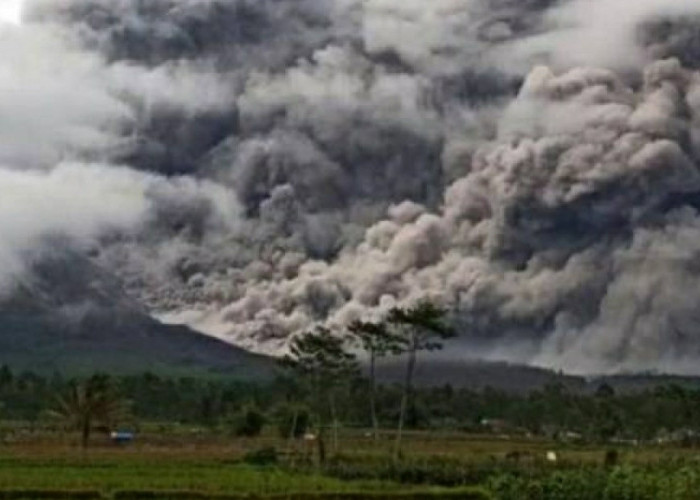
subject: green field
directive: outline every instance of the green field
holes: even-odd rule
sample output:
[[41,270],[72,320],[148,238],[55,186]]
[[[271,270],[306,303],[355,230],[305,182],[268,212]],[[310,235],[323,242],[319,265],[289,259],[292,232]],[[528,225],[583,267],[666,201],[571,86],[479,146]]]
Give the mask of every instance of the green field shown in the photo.
[[393,485],[374,481],[356,482],[347,482],[318,475],[294,474],[275,468],[252,468],[248,466],[190,462],[170,463],[164,460],[150,463],[146,461],[129,459],[96,460],[85,463],[67,460],[40,461],[4,459],[0,464],[0,489],[22,489],[27,488],[73,490],[97,490],[107,493],[123,489],[142,490],[183,490],[207,493],[220,493],[247,492],[263,495],[288,492],[361,491],[381,491],[397,488]]
[[71,460],[62,458],[50,459],[18,459],[4,458],[0,463],[0,499],[9,492],[33,492],[37,496],[72,492],[76,494],[94,492],[103,498],[132,496],[137,497],[147,497],[159,493],[164,496],[195,496],[215,498],[221,496],[250,495],[257,497],[283,497],[291,495],[344,494],[359,494],[365,496],[405,492],[425,494],[447,492],[445,488],[405,488],[395,483],[379,481],[346,481],[312,473],[290,472],[277,467],[256,467],[207,461],[201,462],[176,460],[172,462],[162,458],[156,461],[123,457],[123,458]]
[[[471,490],[400,484],[389,480],[346,480],[333,477],[311,466],[291,468],[285,463],[267,466],[254,466],[244,463],[243,458],[252,450],[277,446],[281,449],[289,445],[286,441],[271,438],[249,439],[224,439],[215,435],[194,435],[183,432],[179,434],[143,436],[137,444],[123,447],[113,446],[102,440],[83,453],[72,440],[60,435],[25,435],[21,441],[0,446],[0,498],[31,498],[99,496],[105,498],[146,498],[158,494],[168,497],[220,497],[241,495],[264,498],[284,498],[318,496],[322,498],[383,497],[400,498],[405,494],[421,497],[434,494],[462,498],[484,498],[470,494]],[[303,457],[304,449],[295,450]]]
[[[303,460],[309,446],[300,442],[290,447],[289,442],[269,436],[252,439],[229,438],[192,428],[178,428],[167,433],[142,434],[133,445],[121,447],[112,445],[100,438],[85,452],[75,445],[75,437],[46,433],[27,433],[14,441],[0,446],[0,498],[240,498],[445,498],[517,500],[521,499],[614,500],[680,500],[700,498],[700,456],[693,448],[654,446],[618,446],[618,465],[603,466],[607,447],[569,445],[536,439],[446,433],[412,432],[407,439],[404,459],[398,464],[390,459],[390,435],[376,443],[360,431],[345,431],[339,444],[339,453],[323,468]],[[245,463],[245,457],[252,451],[271,447],[278,449],[280,460],[275,465],[256,466]],[[555,451],[558,459],[555,463],[545,461],[546,451]]]

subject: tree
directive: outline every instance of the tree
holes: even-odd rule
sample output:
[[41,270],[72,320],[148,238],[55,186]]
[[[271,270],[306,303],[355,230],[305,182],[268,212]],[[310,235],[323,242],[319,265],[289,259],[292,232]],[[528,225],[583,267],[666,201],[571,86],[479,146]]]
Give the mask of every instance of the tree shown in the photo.
[[282,360],[282,364],[293,371],[309,388],[308,392],[311,396],[311,406],[316,414],[318,435],[317,440],[319,460],[322,464],[325,460],[325,410],[328,409],[334,430],[334,447],[337,452],[337,430],[336,391],[357,372],[357,362],[355,356],[345,349],[346,338],[334,336],[328,328],[318,327],[315,331],[306,333],[292,340],[290,347],[290,354]]
[[304,406],[289,404],[285,404],[277,409],[276,414],[278,425],[278,430],[280,437],[290,439],[288,440],[298,439],[304,436],[309,427],[310,421],[310,415],[308,409]]
[[367,353],[369,360],[369,393],[370,413],[373,431],[373,436],[376,442],[378,438],[378,432],[379,426],[377,414],[376,399],[376,360],[389,354],[401,354],[401,338],[390,330],[386,323],[382,323],[355,321],[348,328],[351,334],[356,338],[363,350]]
[[98,424],[110,428],[118,422],[126,417],[127,411],[127,404],[117,393],[110,377],[103,375],[96,375],[84,381],[72,383],[68,393],[64,396],[57,398],[57,404],[55,409],[48,412],[51,417],[61,420],[68,430],[79,431],[81,438],[81,447],[86,450],[93,429]]
[[428,301],[422,301],[410,308],[393,308],[389,313],[387,318],[390,325],[393,325],[401,340],[401,348],[408,356],[400,408],[395,448],[396,459],[400,456],[403,430],[409,401],[412,395],[413,385],[413,378],[417,361],[417,354],[421,351],[433,351],[442,349],[443,345],[441,341],[455,336],[454,331],[446,324],[444,319],[447,311]]

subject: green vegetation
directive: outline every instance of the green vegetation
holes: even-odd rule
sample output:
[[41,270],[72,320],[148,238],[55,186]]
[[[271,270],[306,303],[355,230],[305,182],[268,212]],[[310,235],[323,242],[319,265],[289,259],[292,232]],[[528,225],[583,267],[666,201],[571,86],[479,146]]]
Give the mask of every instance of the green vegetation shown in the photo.
[[442,348],[441,340],[454,336],[454,332],[445,324],[444,317],[447,311],[436,306],[429,302],[422,302],[413,307],[405,308],[393,308],[389,313],[386,321],[396,331],[400,341],[401,351],[406,353],[408,357],[399,413],[398,428],[396,435],[395,455],[396,459],[400,456],[403,433],[407,411],[413,392],[413,379],[416,366],[418,353],[422,351],[434,351]]
[[[694,458],[695,450],[669,446],[620,447],[621,465],[605,466],[605,447],[564,445],[538,440],[506,440],[466,435],[439,434],[432,432],[407,434],[405,459],[398,463],[392,458],[393,440],[386,438],[377,443],[372,437],[344,436],[342,446],[346,453],[333,457],[321,468],[305,463],[291,464],[289,454],[284,451],[285,440],[266,435],[250,440],[224,439],[218,434],[192,435],[194,428],[173,430],[171,434],[145,434],[132,446],[120,447],[97,441],[85,455],[78,454],[59,434],[38,432],[21,442],[0,446],[0,498],[245,498],[246,494],[258,498],[451,498],[520,500],[591,499],[615,500],[638,499],[678,500],[700,498],[700,464]],[[555,448],[559,462],[548,463],[544,452]],[[521,450],[519,460],[511,458],[513,449]]]
[[348,380],[357,374],[358,368],[355,358],[345,350],[345,338],[333,336],[328,329],[319,327],[316,332],[306,334],[293,340],[290,347],[291,354],[282,361],[283,365],[290,368],[295,378],[301,383],[303,397],[314,411],[316,422],[318,453],[319,462],[324,463],[326,458],[325,436],[328,419],[332,422],[333,434],[333,452],[338,453],[338,424],[337,397],[346,386]]
[[[331,499],[455,498],[473,500],[578,500],[675,500],[700,499],[700,462],[694,455],[700,443],[700,388],[692,385],[671,385],[631,392],[618,391],[604,382],[594,391],[576,390],[557,382],[524,395],[485,388],[479,391],[450,387],[415,387],[414,376],[420,352],[440,349],[442,341],[453,333],[445,321],[445,311],[422,302],[411,309],[394,309],[377,322],[354,322],[343,336],[321,327],[292,341],[290,355],[282,361],[277,378],[259,383],[219,378],[168,378],[150,374],[115,377],[99,374],[83,379],[67,379],[58,374],[48,377],[0,368],[0,498],[165,499],[308,498]],[[402,384],[382,384],[376,360],[398,355],[405,368]],[[367,353],[370,374],[363,378],[355,348]],[[126,442],[111,442],[113,431],[126,437]]]
[[[247,498],[250,494],[255,498],[457,498],[481,500],[491,498],[481,489],[401,485],[395,482],[370,479],[349,480],[335,477],[323,470],[299,468],[292,469],[283,464],[276,466],[246,464],[240,457],[241,450],[220,447],[212,435],[196,449],[192,449],[193,440],[188,443],[167,442],[156,445],[154,441],[131,448],[92,447],[89,457],[75,457],[62,442],[44,436],[35,442],[6,447],[0,458],[0,498]],[[260,456],[268,451],[259,450],[255,453]]]
[[266,422],[266,416],[257,408],[255,406],[247,405],[238,413],[233,417],[232,426],[233,434],[240,437],[255,437],[260,435]]
[[237,464],[215,463],[177,462],[171,463],[165,458],[155,461],[144,461],[136,459],[101,460],[93,459],[89,464],[54,458],[48,462],[29,460],[6,460],[0,463],[0,489],[71,490],[92,490],[107,494],[121,490],[194,491],[210,494],[219,494],[240,492],[264,495],[292,492],[307,492],[379,491],[396,488],[396,486],[373,481],[350,482],[314,474],[291,473],[277,468],[258,468]]
[[81,438],[80,444],[83,449],[87,448],[93,428],[98,424],[106,428],[114,428],[125,420],[127,412],[126,403],[119,397],[110,378],[103,375],[96,375],[84,381],[72,381],[67,395],[57,397],[56,409],[49,411],[48,416],[57,420],[63,424],[67,430],[79,431]]
[[637,467],[626,466],[615,468],[609,471],[591,468],[581,468],[560,471],[534,478],[520,477],[516,475],[504,475],[495,477],[490,481],[489,488],[497,498],[504,500],[557,500],[561,499],[574,500],[624,500],[628,499],[641,500],[687,500],[700,498],[700,468],[696,466],[676,468],[659,466],[651,467]]
[[392,354],[398,356],[401,352],[401,338],[392,332],[384,322],[369,322],[355,321],[349,326],[348,330],[362,349],[367,353],[368,361],[368,395],[373,437],[377,441],[379,432],[379,422],[377,414],[377,379],[376,375],[377,367],[377,360]]

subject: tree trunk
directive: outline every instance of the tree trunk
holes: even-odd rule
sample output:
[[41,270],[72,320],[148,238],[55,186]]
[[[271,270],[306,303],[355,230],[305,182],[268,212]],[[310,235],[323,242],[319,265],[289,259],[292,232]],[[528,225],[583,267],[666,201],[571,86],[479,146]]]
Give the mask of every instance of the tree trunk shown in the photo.
[[335,398],[332,393],[329,397],[330,408],[331,418],[333,430],[333,455],[337,455],[338,451],[338,422],[337,415],[336,411]]
[[291,427],[288,437],[289,443],[293,443],[297,435],[296,431],[297,431],[299,411],[297,407],[294,410]]
[[317,438],[317,447],[318,453],[319,465],[324,465],[326,461],[325,433],[325,428],[322,422],[319,422],[319,430]]
[[370,391],[370,406],[373,435],[374,440],[378,442],[378,436],[379,426],[376,408],[376,356],[373,350],[370,355],[370,371],[369,375]]
[[325,402],[325,394],[320,376],[317,372],[315,375],[315,381],[316,407],[318,422],[318,430],[316,438],[318,454],[319,465],[323,465],[326,460],[325,433],[325,424],[323,415]]
[[395,445],[395,459],[398,460],[400,458],[401,452],[402,437],[407,408],[412,389],[412,382],[416,361],[417,348],[415,338],[412,342],[409,354],[401,403],[398,426]]
[[289,433],[287,450],[288,456],[292,457],[292,467],[294,464],[294,443],[296,436],[296,431],[298,423],[298,416],[299,412],[298,408],[295,408],[292,419],[291,429]]
[[81,423],[81,447],[84,452],[89,445],[89,441],[91,430],[91,422],[89,418],[85,418]]

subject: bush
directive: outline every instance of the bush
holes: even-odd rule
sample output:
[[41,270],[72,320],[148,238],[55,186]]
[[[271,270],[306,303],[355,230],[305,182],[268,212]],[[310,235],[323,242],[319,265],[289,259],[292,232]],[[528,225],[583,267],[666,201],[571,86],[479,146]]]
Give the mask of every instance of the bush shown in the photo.
[[587,467],[549,472],[543,471],[527,476],[514,473],[494,475],[487,483],[489,491],[502,500],[688,500],[699,497],[700,485],[700,472],[692,468],[618,466],[613,468]]
[[541,497],[533,496],[533,498],[544,498],[554,500],[599,500],[606,484],[606,476],[605,472],[597,469],[576,469],[565,471],[557,471],[548,475],[541,480]]
[[266,418],[264,414],[254,406],[249,406],[244,408],[241,412],[234,416],[232,423],[232,429],[234,434],[239,437],[256,437],[260,435],[266,423]]
[[658,489],[656,485],[657,474],[628,466],[622,466],[614,469],[609,475],[603,496],[605,500],[656,500]]
[[619,459],[619,452],[615,449],[611,449],[606,451],[604,459],[604,465],[607,467],[613,467],[618,465]]

